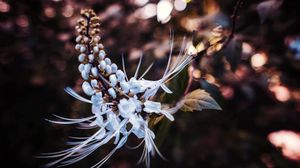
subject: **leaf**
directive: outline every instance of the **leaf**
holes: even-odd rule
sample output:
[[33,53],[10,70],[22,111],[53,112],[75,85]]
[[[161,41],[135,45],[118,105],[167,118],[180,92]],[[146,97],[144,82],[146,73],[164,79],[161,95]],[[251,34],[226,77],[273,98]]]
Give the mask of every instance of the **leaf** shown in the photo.
[[182,111],[189,112],[196,111],[200,111],[204,109],[209,109],[222,110],[220,106],[218,104],[208,93],[203,90],[199,89],[198,89],[196,90],[195,90],[185,96],[182,101],[183,102],[183,106],[181,108]]
[[270,17],[270,15],[271,15],[282,5],[283,1],[284,0],[268,0],[263,2],[262,2],[257,5],[256,9],[259,15],[261,23],[263,23],[264,22],[266,18]]

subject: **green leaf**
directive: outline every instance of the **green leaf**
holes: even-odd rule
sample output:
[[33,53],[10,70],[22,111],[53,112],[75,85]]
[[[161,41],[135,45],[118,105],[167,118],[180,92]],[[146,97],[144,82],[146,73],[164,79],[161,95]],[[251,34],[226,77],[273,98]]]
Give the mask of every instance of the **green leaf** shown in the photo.
[[199,89],[195,90],[185,96],[182,101],[183,105],[181,108],[182,111],[189,112],[196,111],[200,111],[204,109],[209,109],[222,110],[220,106],[218,104],[209,94],[203,90]]

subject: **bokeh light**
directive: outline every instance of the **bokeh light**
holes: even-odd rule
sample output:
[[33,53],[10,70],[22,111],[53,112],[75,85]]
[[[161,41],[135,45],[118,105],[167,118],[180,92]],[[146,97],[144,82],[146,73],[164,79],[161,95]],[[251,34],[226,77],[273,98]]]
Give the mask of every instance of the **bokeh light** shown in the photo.
[[173,3],[172,5],[171,1],[167,0],[160,0],[157,5],[157,20],[162,23],[165,23],[169,21],[171,12],[172,12],[173,7]]
[[258,69],[265,65],[267,63],[268,59],[267,55],[265,53],[261,52],[262,53],[258,53],[256,54],[251,57],[251,64],[253,68]]
[[44,12],[45,16],[46,16],[50,18],[52,18],[56,16],[56,12],[54,8],[50,7],[46,7],[44,10]]
[[274,94],[277,100],[283,102],[285,102],[289,100],[291,96],[290,92],[288,88],[284,86],[279,86],[279,85],[277,86],[272,86],[270,89]]
[[300,133],[295,132],[286,130],[280,130],[282,131],[278,131],[270,133],[268,136],[269,141],[275,146],[281,149],[284,156],[288,157],[287,158],[295,160],[300,161]]
[[156,16],[156,4],[152,3],[150,3],[148,4],[143,7],[139,9],[135,12],[136,16],[143,19],[148,19],[153,17]]
[[134,1],[132,2],[138,6],[142,6],[148,3],[149,0],[132,0]]
[[229,99],[233,97],[234,95],[234,89],[232,87],[228,86],[222,86],[220,89],[221,92],[223,97],[226,99]]
[[10,5],[7,3],[3,1],[0,1],[0,12],[7,13],[5,12],[9,12],[10,8]]
[[186,0],[175,0],[174,3],[174,8],[178,11],[182,11],[186,8],[187,4],[185,1]]

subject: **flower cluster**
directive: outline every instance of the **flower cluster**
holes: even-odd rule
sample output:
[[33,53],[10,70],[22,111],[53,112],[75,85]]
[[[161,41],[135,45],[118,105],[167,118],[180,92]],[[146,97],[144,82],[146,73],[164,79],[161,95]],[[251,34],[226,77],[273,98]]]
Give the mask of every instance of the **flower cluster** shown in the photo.
[[62,166],[68,165],[78,161],[84,158],[103,145],[111,141],[117,146],[104,158],[92,167],[99,167],[105,163],[114,152],[125,144],[129,135],[134,135],[144,143],[144,149],[140,161],[144,161],[149,168],[150,164],[150,155],[154,155],[156,151],[161,156],[154,142],[155,134],[148,126],[151,115],[163,115],[173,122],[174,119],[172,115],[176,109],[172,108],[163,109],[160,102],[153,101],[153,98],[157,93],[160,88],[168,94],[173,92],[164,84],[174,77],[187,65],[192,61],[192,56],[185,53],[183,47],[175,62],[171,64],[171,53],[164,73],[160,80],[153,81],[144,79],[145,74],[151,69],[151,64],[143,74],[139,76],[139,69],[142,61],[141,57],[134,76],[130,78],[127,76],[123,56],[122,59],[123,64],[121,69],[114,63],[110,59],[104,50],[104,46],[100,42],[101,38],[99,34],[100,18],[90,9],[81,11],[82,18],[78,22],[76,29],[79,35],[77,36],[75,49],[80,53],[78,57],[80,64],[78,68],[84,81],[82,84],[82,89],[85,94],[91,98],[85,98],[74,92],[71,88],[67,87],[65,91],[74,97],[81,101],[91,104],[92,108],[92,112],[90,117],[78,119],[72,119],[56,116],[61,120],[51,122],[59,124],[78,124],[85,129],[94,129],[98,130],[90,137],[77,137],[75,141],[69,143],[74,146],[64,151],[44,154],[43,157],[58,158],[53,162],[47,165],[50,166],[58,164]]

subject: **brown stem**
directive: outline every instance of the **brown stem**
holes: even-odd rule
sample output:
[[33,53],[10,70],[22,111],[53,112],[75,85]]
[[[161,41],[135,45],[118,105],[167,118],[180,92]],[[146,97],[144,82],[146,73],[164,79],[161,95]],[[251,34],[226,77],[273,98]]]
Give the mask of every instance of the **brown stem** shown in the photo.
[[222,48],[221,49],[221,50],[227,47],[228,44],[230,43],[234,36],[236,27],[236,21],[238,17],[238,13],[244,0],[237,0],[236,4],[234,8],[234,11],[231,18],[232,18],[232,25],[230,34],[226,40],[223,44]]

